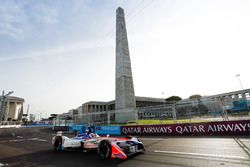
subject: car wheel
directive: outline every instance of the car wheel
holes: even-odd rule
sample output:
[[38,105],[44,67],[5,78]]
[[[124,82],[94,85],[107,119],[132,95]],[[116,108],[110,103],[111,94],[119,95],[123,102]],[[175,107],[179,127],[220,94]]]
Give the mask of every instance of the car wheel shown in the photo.
[[84,142],[82,140],[81,143],[80,152],[86,152],[86,150],[84,148]]
[[101,159],[109,159],[111,156],[111,145],[110,141],[106,140],[102,140],[99,144],[98,149],[98,154]]
[[54,151],[61,151],[62,149],[62,137],[58,136],[56,137],[53,147],[54,145]]
[[132,139],[134,137],[130,135],[127,135],[126,138],[128,139]]

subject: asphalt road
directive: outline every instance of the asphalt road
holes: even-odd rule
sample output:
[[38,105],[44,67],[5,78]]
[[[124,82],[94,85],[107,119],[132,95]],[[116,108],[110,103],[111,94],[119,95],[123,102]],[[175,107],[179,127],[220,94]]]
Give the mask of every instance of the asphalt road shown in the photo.
[[23,167],[78,167],[104,166],[115,167],[133,167],[137,166],[142,167],[156,167],[160,166],[183,167],[189,167],[194,166],[201,167],[215,167],[220,166],[241,167],[243,166],[250,167],[250,138],[238,138],[230,137],[232,138],[198,137],[173,137],[169,138],[165,137],[139,137],[141,141],[143,141],[146,147],[146,152],[142,154],[136,155],[124,161],[120,160],[103,160],[99,159],[95,151],[86,153],[71,151],[56,153],[52,151],[51,139],[54,134],[54,132],[47,128],[26,128],[28,129],[17,130],[6,133],[1,133],[2,129],[0,129],[0,166],[6,166],[10,167],[14,166]]

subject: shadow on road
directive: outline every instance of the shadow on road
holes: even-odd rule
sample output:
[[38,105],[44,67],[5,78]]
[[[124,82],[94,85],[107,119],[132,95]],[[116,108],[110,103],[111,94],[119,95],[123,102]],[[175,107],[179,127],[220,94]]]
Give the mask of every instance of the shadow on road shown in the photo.
[[86,153],[69,151],[71,152],[54,152],[50,150],[44,150],[46,151],[42,151],[26,154],[20,155],[2,159],[0,157],[0,162],[4,164],[8,164],[8,167],[35,167],[40,166],[61,167],[68,167],[91,166],[95,167],[96,166],[101,167],[99,166],[106,167],[104,166],[114,167],[118,166],[121,163],[125,161],[113,159],[115,160],[103,160],[99,158],[96,152],[88,152]]

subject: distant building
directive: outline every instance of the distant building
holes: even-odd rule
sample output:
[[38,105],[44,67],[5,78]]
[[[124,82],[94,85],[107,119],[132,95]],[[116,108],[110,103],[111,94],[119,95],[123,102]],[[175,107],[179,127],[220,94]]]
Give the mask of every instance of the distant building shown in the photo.
[[93,101],[92,101],[82,104],[82,113],[98,112],[103,111],[108,111],[109,102]]
[[34,122],[36,117],[35,118],[35,114],[29,114],[29,121],[30,121]]
[[78,109],[72,109],[69,111],[69,115],[73,118],[76,114],[77,116],[79,111],[78,110]]
[[[115,100],[107,102],[99,101],[92,101],[84,103],[83,105],[74,110],[78,110],[78,114],[80,115],[80,114],[96,112],[108,111],[112,111],[115,110]],[[165,100],[161,98],[143,97],[135,97],[136,102],[136,106],[137,108],[151,106],[161,105],[165,103]],[[68,111],[71,112],[72,112],[72,110]]]
[[[212,115],[222,114],[225,110],[228,112],[246,111],[250,109],[250,89],[243,89],[245,90],[240,90],[236,91],[223,93],[214,95],[206,96],[202,96],[201,98],[193,99],[184,99],[176,103],[176,107],[177,111],[182,111],[182,114],[189,114],[193,112],[194,112],[195,105],[196,106],[198,106],[197,112],[201,113],[204,112],[204,109],[208,111],[207,114],[214,114]],[[180,112],[176,112],[179,113],[180,115]]]
[[21,98],[13,96],[7,96],[4,106],[3,121],[9,121],[16,120],[20,121],[22,119],[23,113],[23,103],[26,101],[22,98]]

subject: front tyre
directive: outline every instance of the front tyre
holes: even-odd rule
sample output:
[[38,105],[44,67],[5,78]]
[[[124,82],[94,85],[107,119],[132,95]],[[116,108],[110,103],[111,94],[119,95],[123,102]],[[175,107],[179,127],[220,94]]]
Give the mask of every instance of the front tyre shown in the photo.
[[99,144],[98,149],[98,154],[101,159],[110,159],[111,155],[111,145],[110,141],[106,140],[102,140]]
[[84,148],[84,142],[83,141],[79,142],[81,143],[80,152],[86,152],[86,150]]
[[54,151],[59,152],[57,151],[62,151],[62,137],[60,136],[56,136],[55,141],[53,145],[53,147]]

